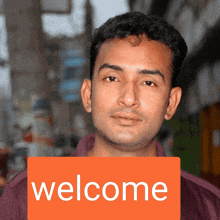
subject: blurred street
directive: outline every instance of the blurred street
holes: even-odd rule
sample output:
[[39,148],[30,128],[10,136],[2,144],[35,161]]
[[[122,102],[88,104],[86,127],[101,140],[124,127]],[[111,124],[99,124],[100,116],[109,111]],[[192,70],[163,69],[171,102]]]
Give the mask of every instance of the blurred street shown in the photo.
[[188,53],[180,76],[177,80],[183,89],[183,98],[176,114],[170,121],[165,121],[158,135],[158,139],[164,146],[167,156],[177,156],[181,158],[182,169],[206,179],[220,187],[220,48],[220,0],[106,0],[67,0],[63,1],[43,0],[0,0],[0,131],[0,196],[1,188],[17,174],[27,168],[27,158],[39,156],[68,156],[72,154],[81,138],[95,131],[91,115],[86,113],[81,102],[80,89],[84,78],[89,78],[89,51],[92,32],[110,17],[132,10],[163,17],[179,31],[188,44]]

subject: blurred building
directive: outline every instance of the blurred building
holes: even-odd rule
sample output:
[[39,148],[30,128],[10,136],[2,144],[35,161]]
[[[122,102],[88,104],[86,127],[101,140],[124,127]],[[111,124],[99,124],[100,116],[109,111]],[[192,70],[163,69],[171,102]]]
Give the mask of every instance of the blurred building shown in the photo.
[[53,100],[52,104],[53,106],[53,112],[55,124],[59,130],[61,130],[65,136],[71,135],[75,135],[80,139],[87,134],[91,132],[91,126],[87,124],[92,118],[88,119],[89,115],[86,113],[82,104],[80,92],[82,83],[85,78],[89,78],[89,62],[86,47],[87,43],[87,39],[86,34],[82,34],[72,37],[62,37],[55,40],[48,41],[46,47],[47,47],[47,51],[51,51],[51,46],[57,48],[57,53],[47,52],[48,56],[48,60],[51,60],[51,64],[49,74],[50,74],[51,88],[51,96]]
[[[89,78],[89,49],[91,40],[93,15],[92,7],[89,0],[85,1],[85,16],[84,21],[85,25],[84,29],[84,33],[70,37],[60,37],[52,38],[48,36],[45,36],[45,45],[48,63],[50,67],[48,74],[50,80],[52,104],[54,120],[55,124],[54,129],[62,133],[66,137],[71,137],[79,140],[89,133],[94,132],[94,128],[92,122],[91,115],[86,113],[82,104],[80,90],[84,78]],[[72,143],[75,143],[72,139]]]
[[187,42],[188,48],[188,54],[186,58],[183,70],[178,80],[183,89],[183,96],[182,101],[174,119],[166,123],[172,126],[175,131],[175,142],[173,152],[175,156],[180,156],[182,163],[182,168],[194,174],[199,175],[220,186],[220,72],[220,43],[219,39],[220,35],[220,1],[216,0],[137,0],[129,0],[130,9],[135,10],[148,14],[162,16],[178,30]]
[[[29,97],[31,92],[28,90],[35,88],[37,84],[43,84],[31,77],[32,72],[42,70],[47,76],[43,82],[49,80],[45,86],[35,91],[39,91],[49,90],[49,97],[51,104],[51,108],[53,119],[53,131],[55,140],[60,135],[65,137],[65,146],[69,146],[73,143],[77,144],[77,141],[73,141],[74,138],[78,140],[90,132],[94,130],[91,124],[91,117],[85,113],[84,109],[81,102],[80,91],[81,85],[84,78],[89,76],[89,57],[88,50],[90,43],[93,19],[92,8],[89,0],[86,0],[84,5],[85,13],[84,21],[85,25],[83,34],[71,37],[52,37],[40,34],[42,30],[40,19],[41,15],[38,10],[39,8],[32,8],[35,14],[29,16],[26,12],[30,6],[24,4],[13,6],[24,11],[24,14],[10,14],[11,7],[8,1],[5,1],[5,7],[1,7],[2,12],[7,12],[6,21],[9,28],[12,23],[18,28],[14,30],[8,28],[10,56],[10,60],[16,60],[16,62],[10,62],[12,76],[11,80],[12,84],[12,101],[19,95],[27,95],[20,101],[13,104],[17,104],[13,109],[13,128],[10,133],[13,138],[14,142],[18,143],[23,142],[23,135],[27,128],[29,133],[33,129],[35,122],[31,102]],[[71,0],[59,1],[54,4],[49,0],[43,0],[41,3],[41,9],[43,13],[63,13],[65,14],[72,13]],[[13,56],[14,50],[19,57],[22,53],[26,59],[19,59],[19,63]],[[28,26],[36,26],[38,34],[32,34],[32,29]],[[41,57],[33,62],[33,56],[28,56],[28,51],[31,51],[32,55]],[[29,25],[24,25],[17,20],[27,19]],[[21,78],[24,71],[29,72],[26,76]],[[39,53],[39,45],[43,47]],[[38,19],[31,19],[34,15]],[[21,73],[17,74],[18,67]],[[34,39],[33,35],[40,38]],[[22,40],[22,45],[18,42]],[[2,135],[6,136],[4,131]],[[0,2],[0,6],[2,6],[2,2]],[[31,43],[32,39],[35,43]],[[15,92],[16,88],[19,92]]]
[[12,138],[10,135],[10,134],[12,131],[12,125],[11,127],[12,121],[12,116],[11,101],[6,99],[1,99],[0,102],[0,149],[11,145]]

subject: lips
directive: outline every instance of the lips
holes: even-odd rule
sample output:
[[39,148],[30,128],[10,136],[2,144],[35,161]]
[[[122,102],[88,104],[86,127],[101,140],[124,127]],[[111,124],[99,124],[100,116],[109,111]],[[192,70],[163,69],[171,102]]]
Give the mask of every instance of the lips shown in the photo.
[[137,115],[132,113],[118,112],[114,114],[113,113],[112,118],[115,119],[119,124],[124,125],[133,125],[137,123],[138,122],[142,121],[140,117]]
[[141,121],[141,119],[138,115],[131,113],[118,112],[112,115],[113,118],[120,118],[124,119],[131,120]]

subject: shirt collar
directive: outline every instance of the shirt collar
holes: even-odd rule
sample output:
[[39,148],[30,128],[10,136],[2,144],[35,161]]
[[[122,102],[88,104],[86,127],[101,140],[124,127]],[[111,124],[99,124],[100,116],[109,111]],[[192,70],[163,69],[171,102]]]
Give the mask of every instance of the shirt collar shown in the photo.
[[[89,150],[93,148],[95,140],[95,134],[89,134],[81,139],[75,151],[71,156],[80,157],[86,157]],[[157,141],[156,144],[156,148],[157,156],[162,157],[166,157],[165,152],[161,144]]]

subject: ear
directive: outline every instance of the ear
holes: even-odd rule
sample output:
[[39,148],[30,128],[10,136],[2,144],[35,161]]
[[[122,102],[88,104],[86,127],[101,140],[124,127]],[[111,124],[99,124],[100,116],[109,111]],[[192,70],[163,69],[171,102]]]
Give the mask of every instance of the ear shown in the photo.
[[165,118],[166,120],[170,120],[176,111],[177,108],[180,102],[182,94],[182,89],[179,87],[176,87],[172,88],[172,89],[170,93],[169,104],[167,108],[167,113],[166,111]]
[[84,107],[86,111],[87,112],[89,112],[87,113],[91,112],[91,80],[87,79],[86,78],[83,82],[81,89],[81,96]]

